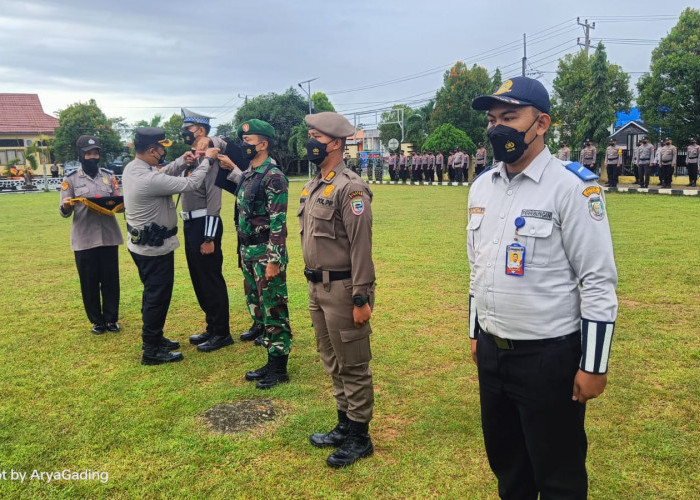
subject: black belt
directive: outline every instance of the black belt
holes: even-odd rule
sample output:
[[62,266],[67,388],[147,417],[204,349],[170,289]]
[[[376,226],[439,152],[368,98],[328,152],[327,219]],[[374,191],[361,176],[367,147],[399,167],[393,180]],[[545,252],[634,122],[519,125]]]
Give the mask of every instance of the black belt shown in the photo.
[[[311,269],[305,267],[304,271],[304,275],[309,282],[316,283],[323,282],[323,275],[324,271]],[[334,281],[348,279],[352,278],[351,271],[328,271],[329,277],[329,281]]]
[[542,339],[524,340],[517,340],[501,338],[486,332],[482,329],[479,331],[486,336],[490,337],[494,342],[498,349],[507,350],[511,350],[543,345],[566,341],[575,336],[580,335],[580,332],[574,332],[570,334],[558,337]]
[[270,236],[270,231],[268,230],[260,233],[255,233],[251,235],[245,235],[239,231],[238,236],[239,244],[247,246],[260,244],[269,242]]

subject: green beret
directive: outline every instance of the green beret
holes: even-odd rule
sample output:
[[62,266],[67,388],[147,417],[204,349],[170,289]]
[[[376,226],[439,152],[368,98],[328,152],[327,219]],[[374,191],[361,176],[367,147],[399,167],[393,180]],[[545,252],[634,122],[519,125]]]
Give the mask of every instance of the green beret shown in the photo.
[[267,122],[257,119],[253,119],[243,122],[238,128],[237,134],[240,139],[245,134],[263,135],[272,138],[276,136],[274,128]]

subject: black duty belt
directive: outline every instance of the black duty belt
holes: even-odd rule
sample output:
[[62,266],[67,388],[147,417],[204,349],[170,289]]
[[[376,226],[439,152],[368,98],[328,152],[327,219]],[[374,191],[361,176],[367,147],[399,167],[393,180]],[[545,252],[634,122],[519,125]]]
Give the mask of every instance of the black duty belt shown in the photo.
[[271,231],[267,230],[259,233],[255,233],[251,235],[246,235],[241,232],[238,232],[239,243],[246,246],[255,245],[269,242],[270,236],[270,232]]
[[579,331],[570,334],[558,337],[542,339],[524,340],[516,340],[501,338],[486,332],[482,329],[480,329],[481,333],[492,339],[498,349],[507,350],[521,349],[531,347],[566,341],[571,339],[575,336],[581,335]]
[[[309,282],[316,283],[323,282],[323,275],[324,271],[311,269],[305,267],[304,271],[304,275]],[[334,281],[352,278],[351,271],[328,271],[329,277],[329,281]]]

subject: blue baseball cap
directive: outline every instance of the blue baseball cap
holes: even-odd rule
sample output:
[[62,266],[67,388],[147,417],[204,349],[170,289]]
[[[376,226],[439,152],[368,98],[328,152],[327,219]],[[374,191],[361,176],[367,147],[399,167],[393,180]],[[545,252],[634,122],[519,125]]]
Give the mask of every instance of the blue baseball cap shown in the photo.
[[549,95],[542,83],[537,80],[526,77],[514,77],[503,82],[499,88],[491,95],[484,95],[476,97],[472,102],[473,109],[484,111],[488,110],[494,103],[499,102],[521,106],[532,106],[541,111],[548,114],[550,109],[550,102]]

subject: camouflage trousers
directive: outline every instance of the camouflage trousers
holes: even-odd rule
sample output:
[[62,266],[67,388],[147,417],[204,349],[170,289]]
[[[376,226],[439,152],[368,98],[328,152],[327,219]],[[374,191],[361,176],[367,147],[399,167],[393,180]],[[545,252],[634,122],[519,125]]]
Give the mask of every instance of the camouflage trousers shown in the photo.
[[257,323],[264,324],[263,344],[271,356],[278,356],[289,355],[292,337],[287,304],[288,300],[286,281],[286,265],[280,265],[280,274],[268,281],[265,277],[266,261],[250,260],[243,263],[244,289],[247,305],[252,318]]

